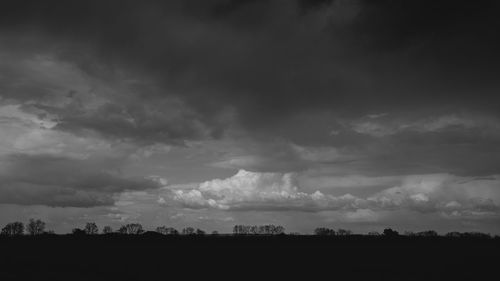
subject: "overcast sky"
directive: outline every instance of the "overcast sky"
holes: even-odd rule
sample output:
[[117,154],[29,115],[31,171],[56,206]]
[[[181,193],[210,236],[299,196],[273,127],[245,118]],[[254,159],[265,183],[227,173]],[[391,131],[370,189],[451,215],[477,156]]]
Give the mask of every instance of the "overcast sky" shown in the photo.
[[151,229],[162,224],[179,228],[190,226],[228,233],[234,224],[281,224],[289,231],[311,232],[317,226],[348,228],[361,233],[391,227],[398,230],[477,231],[500,233],[500,22],[498,1],[273,0],[71,1],[6,0],[0,10],[0,226],[15,220],[42,219],[56,232],[67,232],[90,221],[116,228],[121,224],[138,222]]

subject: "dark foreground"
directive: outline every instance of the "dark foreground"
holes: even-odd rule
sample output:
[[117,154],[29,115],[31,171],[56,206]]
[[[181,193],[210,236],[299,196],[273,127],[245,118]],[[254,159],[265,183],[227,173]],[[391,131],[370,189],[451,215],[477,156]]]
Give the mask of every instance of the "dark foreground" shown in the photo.
[[167,236],[86,236],[82,237],[66,236],[0,238],[0,280],[169,280],[220,280],[331,280],[497,280],[500,275],[500,239],[398,237],[394,238],[357,236],[339,237],[295,236],[253,237],[209,236],[205,237]]

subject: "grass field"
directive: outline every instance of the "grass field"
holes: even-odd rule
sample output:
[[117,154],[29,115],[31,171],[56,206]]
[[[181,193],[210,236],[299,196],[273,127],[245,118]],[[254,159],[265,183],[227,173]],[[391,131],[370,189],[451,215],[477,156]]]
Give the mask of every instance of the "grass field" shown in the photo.
[[331,237],[311,236],[220,236],[104,235],[74,237],[70,235],[60,236],[47,236],[0,237],[0,280],[179,280],[188,279],[219,280],[284,280],[288,279],[311,280],[419,280],[497,280],[499,273],[500,249],[500,239],[451,238],[439,237],[397,237],[393,238],[362,236]]

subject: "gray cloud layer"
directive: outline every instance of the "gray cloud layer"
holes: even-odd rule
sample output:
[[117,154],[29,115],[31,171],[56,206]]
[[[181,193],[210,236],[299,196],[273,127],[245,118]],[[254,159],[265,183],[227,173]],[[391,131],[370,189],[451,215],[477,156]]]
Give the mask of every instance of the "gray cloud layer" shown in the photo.
[[[345,114],[420,106],[442,108],[442,102],[454,101],[449,105],[484,110],[497,108],[499,101],[496,94],[498,87],[498,40],[492,35],[499,23],[495,11],[499,4],[495,1],[406,1],[399,3],[388,1],[195,1],[99,1],[35,1],[8,2],[0,15],[0,29],[10,46],[33,40],[40,48],[57,53],[58,57],[77,63],[91,73],[104,74],[99,65],[114,65],[116,69],[130,68],[154,78],[154,83],[161,87],[160,91],[142,91],[143,103],[158,96],[173,95],[180,96],[212,125],[217,127],[217,112],[226,106],[236,107],[239,120],[249,128],[274,127],[279,120],[299,112],[334,109]],[[85,126],[95,130],[101,114],[97,114],[95,120],[76,118],[65,120],[64,128]],[[142,117],[144,109],[124,107],[119,110]],[[476,99],[478,89],[482,98]],[[188,129],[186,136],[192,136]]]
[[29,155],[15,154],[2,158],[0,162],[0,203],[5,203],[25,205],[35,205],[87,207],[106,205],[110,205],[114,203],[113,195],[129,190],[141,190],[158,188],[160,184],[152,179],[128,178],[121,175],[111,166],[119,163],[112,161],[104,163],[88,160],[74,159],[48,155]]

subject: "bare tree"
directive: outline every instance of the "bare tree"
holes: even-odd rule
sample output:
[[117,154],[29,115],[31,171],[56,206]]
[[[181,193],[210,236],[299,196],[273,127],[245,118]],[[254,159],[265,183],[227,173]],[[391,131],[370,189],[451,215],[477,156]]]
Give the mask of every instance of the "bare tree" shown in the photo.
[[128,234],[127,231],[127,227],[124,225],[122,226],[118,229],[118,233],[123,234]]
[[385,228],[383,232],[384,236],[389,237],[394,237],[399,236],[399,233],[397,231],[393,230],[390,228]]
[[21,222],[11,222],[13,223],[8,223],[1,231],[1,235],[12,236],[16,236],[23,235],[24,231],[24,224]]
[[157,232],[164,235],[176,235],[180,233],[175,229],[175,228],[163,226],[161,226],[156,228],[156,232]]
[[113,233],[113,229],[109,226],[105,226],[102,231],[103,234],[108,234]]
[[172,227],[168,227],[167,230],[167,234],[170,235],[179,235],[179,231],[176,229]]
[[437,237],[438,235],[439,234],[435,231],[433,230],[429,230],[427,231],[423,231],[416,233],[416,236],[427,237]]
[[98,228],[95,222],[89,222],[85,224],[84,230],[87,235],[94,235],[98,234]]
[[155,231],[158,233],[165,235],[166,235],[166,231],[167,227],[165,226],[160,226],[158,227],[157,227]]
[[183,229],[182,230],[182,234],[185,235],[191,235],[195,234],[195,229],[191,227],[187,227]]
[[278,235],[285,234],[285,229],[284,227],[279,225],[278,226],[274,226],[273,224],[272,230],[272,234],[274,235]]
[[352,231],[344,229],[341,229],[341,228],[337,230],[337,235],[344,236],[351,235],[352,233]]
[[207,233],[205,231],[197,228],[195,233],[197,234],[195,235],[204,235]]
[[233,234],[238,235],[246,235],[250,234],[255,235],[275,235],[284,234],[285,230],[284,226],[268,225],[255,226],[241,225],[235,225],[233,228]]
[[26,231],[27,231],[29,235],[39,235],[44,233],[46,223],[44,222],[39,219],[35,220],[36,219],[30,219],[28,224],[26,227]]
[[476,232],[465,232],[461,234],[461,237],[473,238],[490,239],[491,237],[491,235],[486,233]]
[[259,234],[259,227],[257,226],[251,226],[250,229],[250,234],[255,235]]
[[462,233],[455,231],[451,232],[450,232],[445,235],[446,237],[450,237],[457,238],[462,237]]
[[276,235],[283,234],[285,233],[285,229],[283,226],[279,225],[267,224],[269,225],[259,225],[261,226],[253,225],[254,226],[246,225],[235,225],[233,228],[233,234],[238,235],[246,235],[250,234],[255,235]]
[[233,228],[233,234],[237,235],[246,234],[248,233],[244,233],[243,227],[245,226],[242,225],[235,225]]
[[251,234],[251,226],[247,225],[243,225],[243,233],[246,234]]
[[137,223],[130,223],[132,224],[127,224],[121,227],[120,228],[118,231],[120,234],[124,234],[137,235],[142,234],[144,231],[142,225]]
[[315,229],[314,232],[315,235],[326,236],[331,236],[336,235],[336,234],[335,230],[329,228],[323,227],[319,227]]

